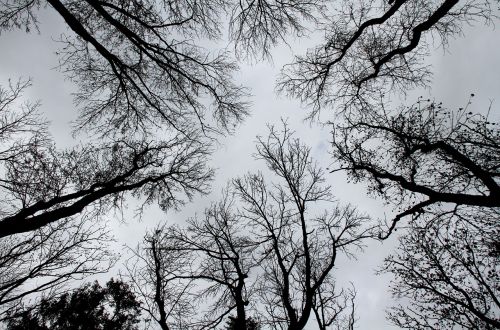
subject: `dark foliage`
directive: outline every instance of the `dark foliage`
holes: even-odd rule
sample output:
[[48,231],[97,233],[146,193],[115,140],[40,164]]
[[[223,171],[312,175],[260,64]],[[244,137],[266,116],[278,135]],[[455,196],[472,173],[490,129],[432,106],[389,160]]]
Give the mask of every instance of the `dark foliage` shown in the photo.
[[66,283],[89,275],[108,271],[115,261],[115,256],[108,251],[108,244],[112,238],[104,227],[105,223],[98,225],[94,224],[94,219],[84,217],[76,220],[70,218],[51,224],[27,234],[18,234],[0,239],[0,320],[4,319],[14,310],[25,304],[31,299],[38,297],[43,294],[47,299],[51,299],[61,291]]
[[228,321],[227,322],[225,330],[260,330],[261,328],[258,321],[253,319],[254,318],[248,318],[246,321],[246,328],[244,328],[238,327],[236,318],[230,316]]
[[42,299],[37,306],[20,312],[7,322],[7,329],[11,330],[32,329],[52,329],[57,330],[69,329],[96,330],[100,329],[113,330],[129,330],[138,329],[137,325],[140,314],[140,304],[126,283],[111,279],[103,289],[96,281],[93,285],[89,283],[69,293],[65,293],[58,297],[47,299]]

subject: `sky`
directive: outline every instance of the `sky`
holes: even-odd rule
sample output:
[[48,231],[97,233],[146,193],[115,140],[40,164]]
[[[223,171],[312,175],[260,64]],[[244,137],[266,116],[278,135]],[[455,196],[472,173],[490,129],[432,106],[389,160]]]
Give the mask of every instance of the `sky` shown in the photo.
[[[288,46],[278,46],[273,52],[273,62],[261,61],[255,64],[241,63],[241,69],[237,76],[237,81],[251,89],[251,116],[236,130],[235,134],[222,139],[210,163],[217,171],[211,194],[197,198],[179,212],[170,211],[165,214],[153,206],[148,209],[141,221],[130,219],[125,223],[114,220],[110,223],[117,239],[118,250],[123,244],[133,247],[138,243],[147,229],[162,221],[181,223],[187,218],[203,213],[204,208],[219,198],[221,190],[228,180],[259,168],[263,164],[253,159],[256,135],[265,135],[267,131],[266,124],[279,124],[281,118],[288,118],[288,123],[306,145],[311,147],[313,158],[326,168],[334,166],[328,152],[330,137],[329,129],[303,121],[307,111],[295,100],[276,95],[274,85],[281,66],[290,62],[293,54],[299,54],[315,43],[314,39],[291,39]],[[57,15],[47,10],[40,14],[40,32],[33,31],[27,35],[22,29],[0,34],[0,83],[5,84],[8,78],[29,77],[33,78],[33,86],[26,94],[27,98],[41,100],[41,111],[51,123],[50,131],[59,147],[72,145],[79,141],[72,137],[70,124],[77,116],[71,94],[76,89],[57,68],[58,60],[54,53],[58,46],[56,40],[61,33],[67,33],[65,25]],[[473,110],[486,111],[492,101],[490,116],[500,119],[500,39],[497,29],[479,24],[465,27],[464,36],[451,40],[445,51],[438,47],[427,60],[433,66],[434,78],[429,89],[409,92],[407,97],[410,104],[420,95],[441,101],[450,108],[457,108],[466,104],[471,93],[475,93]],[[382,243],[375,241],[369,242],[364,252],[358,254],[357,260],[340,259],[334,272],[339,284],[353,283],[357,292],[356,308],[358,320],[357,329],[393,329],[385,319],[385,309],[394,302],[388,292],[389,276],[376,276],[374,272],[395,245],[397,240],[394,236]],[[333,186],[333,192],[340,202],[355,204],[361,211],[376,217],[390,216],[391,210],[379,200],[367,196],[365,186],[347,183],[344,173],[327,174],[327,182]],[[134,201],[129,201],[129,208],[125,212],[126,217],[133,215]],[[109,274],[102,279],[110,278]]]

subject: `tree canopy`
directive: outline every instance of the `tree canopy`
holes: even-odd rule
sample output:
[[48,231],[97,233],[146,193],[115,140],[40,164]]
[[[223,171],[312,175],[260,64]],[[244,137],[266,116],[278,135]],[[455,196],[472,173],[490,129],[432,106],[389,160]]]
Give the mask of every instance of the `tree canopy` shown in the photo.
[[84,284],[83,286],[72,291],[50,299],[42,299],[38,305],[18,312],[8,320],[7,329],[14,330],[19,329],[81,329],[98,330],[96,329],[117,330],[122,329],[131,330],[138,329],[140,309],[140,304],[126,283],[112,279],[107,282],[105,287],[101,287],[98,282]]
[[[11,29],[38,30],[42,10],[57,14],[68,30],[59,37],[59,68],[75,85],[74,103],[78,116],[72,131],[82,142],[62,149],[50,135],[50,125],[41,112],[39,102],[25,98],[32,80],[14,79],[0,85],[0,317],[10,328],[59,329],[83,326],[94,329],[137,329],[141,312],[163,329],[303,329],[313,321],[320,328],[354,329],[356,288],[338,288],[335,278],[338,255],[353,257],[369,239],[387,240],[400,228],[399,245],[386,259],[380,271],[394,276],[390,292],[403,303],[388,310],[388,320],[398,327],[411,329],[442,328],[492,329],[499,327],[499,283],[500,132],[492,103],[489,109],[475,109],[474,94],[457,110],[432,98],[408,99],[406,94],[431,85],[433,69],[427,59],[437,49],[447,50],[449,41],[464,34],[466,25],[493,24],[498,20],[498,0],[240,0],[83,0],[0,0],[0,37]],[[119,257],[107,249],[111,236],[104,220],[113,211],[121,211],[131,196],[138,201],[136,209],[140,215],[146,205],[157,204],[161,210],[178,209],[197,194],[208,194],[215,172],[208,164],[220,138],[235,132],[251,111],[250,91],[236,79],[240,63],[273,60],[273,47],[306,36],[314,43],[304,54],[297,54],[281,70],[276,85],[277,93],[299,100],[306,108],[309,121],[331,128],[331,172],[342,171],[355,183],[367,183],[369,192],[388,204],[395,215],[376,224],[373,218],[335,200],[325,170],[313,161],[311,149],[297,139],[285,121],[281,129],[270,123],[267,137],[257,137],[255,158],[267,167],[262,171],[254,171],[230,180],[219,201],[213,202],[202,214],[177,225],[162,223],[147,233],[124,267],[131,284],[112,280],[103,288],[95,283],[61,294],[68,282],[109,270]]]
[[[355,291],[339,289],[335,284],[334,268],[339,255],[351,256],[362,248],[364,241],[372,236],[370,218],[360,213],[351,205],[340,205],[333,200],[332,187],[324,183],[324,172],[312,159],[309,148],[293,137],[293,133],[284,122],[282,130],[270,125],[268,137],[258,137],[256,158],[263,161],[269,169],[268,181],[261,172],[234,179],[223,193],[221,201],[213,203],[205,212],[203,219],[189,219],[186,226],[179,225],[163,226],[146,235],[144,242],[134,252],[135,256],[127,263],[128,275],[134,285],[134,290],[146,301],[147,311],[162,329],[185,329],[218,328],[229,315],[231,325],[236,329],[251,329],[259,326],[283,329],[302,329],[311,321],[315,321],[322,330],[328,327],[353,328]],[[331,206],[315,214],[315,205]]]

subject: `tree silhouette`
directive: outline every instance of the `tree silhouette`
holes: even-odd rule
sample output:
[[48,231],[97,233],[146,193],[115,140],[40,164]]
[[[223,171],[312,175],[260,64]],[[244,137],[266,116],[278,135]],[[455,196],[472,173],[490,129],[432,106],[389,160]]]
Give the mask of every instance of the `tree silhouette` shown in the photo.
[[[276,328],[285,329],[304,329],[312,313],[319,312],[328,314],[337,304],[337,313],[326,316],[332,318],[330,324],[340,322],[340,316],[346,308],[341,308],[334,287],[333,271],[337,257],[341,253],[352,256],[353,250],[361,248],[362,240],[371,236],[368,217],[360,214],[351,206],[340,206],[333,203],[331,187],[324,184],[324,172],[311,158],[310,149],[293,137],[293,133],[285,123],[282,132],[270,125],[270,132],[267,138],[258,137],[256,158],[263,160],[276,180],[269,182],[265,180],[263,173],[253,174],[234,180],[235,189],[242,203],[242,216],[246,218],[256,241],[261,244],[261,280],[257,283],[260,295],[259,300],[265,311],[265,322]],[[326,203],[327,209],[321,213],[315,214],[321,203]],[[318,317],[317,321],[322,326],[326,318]]]
[[[418,103],[389,110],[388,96],[430,84],[431,71],[425,60],[435,41],[446,50],[449,38],[462,34],[462,25],[494,19],[494,0],[350,0],[332,4],[330,13],[326,1],[138,0],[123,1],[5,0],[0,4],[0,32],[13,28],[38,29],[37,14],[43,7],[58,13],[71,32],[61,38],[60,67],[78,86],[75,100],[80,110],[76,131],[90,133],[100,140],[63,150],[56,147],[47,131],[47,124],[38,112],[38,103],[21,103],[21,95],[31,82],[22,80],[0,89],[0,305],[3,315],[11,315],[11,327],[45,328],[56,319],[43,319],[40,308],[25,311],[22,316],[12,316],[14,306],[39,293],[49,295],[42,301],[49,311],[57,291],[66,281],[107,268],[98,261],[111,258],[98,244],[110,239],[100,226],[87,226],[122,205],[129,194],[148,204],[158,202],[162,209],[179,207],[196,193],[206,193],[214,172],[205,165],[210,151],[210,139],[232,131],[248,114],[245,89],[231,81],[237,66],[226,51],[212,51],[201,46],[201,40],[217,41],[222,35],[222,23],[226,17],[236,56],[251,59],[270,58],[270,49],[288,36],[305,34],[309,23],[325,34],[325,40],[284,68],[277,89],[310,105],[309,119],[314,119],[325,106],[336,104],[332,156],[353,182],[367,181],[372,192],[394,206],[397,213],[379,237],[388,238],[404,218],[411,218],[398,251],[387,259],[384,270],[397,276],[392,289],[395,296],[414,300],[391,311],[388,318],[399,327],[414,328],[439,327],[498,328],[498,209],[500,205],[499,156],[500,129],[488,116],[473,112],[471,103],[455,112],[434,101],[418,99]],[[265,162],[274,181],[261,171],[233,180],[222,200],[208,208],[203,219],[191,219],[186,226],[162,226],[147,234],[128,265],[128,276],[144,303],[142,307],[163,329],[222,326],[229,316],[228,327],[241,329],[271,325],[276,328],[303,329],[313,314],[320,328],[354,328],[354,290],[337,290],[332,272],[340,252],[351,256],[372,233],[367,217],[359,214],[354,207],[336,205],[321,169],[311,160],[310,149],[300,143],[285,124],[281,132],[271,126],[268,138],[258,138],[257,157]],[[102,299],[105,289],[85,286],[80,292],[96,292],[91,301]],[[96,318],[106,319],[106,308],[96,307]],[[213,304],[201,313],[196,310],[212,298]],[[121,327],[136,327],[132,316]],[[327,212],[314,213],[325,205]]]
[[127,272],[124,277],[130,279],[134,291],[142,302],[141,308],[159,325],[162,330],[177,329],[187,329],[192,319],[196,314],[195,295],[191,292],[193,286],[191,281],[184,281],[177,276],[189,270],[192,262],[192,257],[186,251],[165,249],[168,243],[165,231],[160,226],[145,235],[143,242],[133,251],[133,255],[127,262],[125,266]]
[[485,0],[477,0],[462,2],[455,0],[427,1],[413,0],[392,0],[360,1],[348,0],[338,5],[328,21],[319,27],[325,32],[325,39],[317,46],[309,50],[306,55],[296,57],[294,62],[284,68],[278,85],[280,90],[299,99],[310,106],[310,117],[314,118],[323,105],[337,103],[339,110],[344,112],[376,110],[388,100],[383,96],[396,92],[404,93],[408,90],[417,87],[427,86],[431,76],[431,70],[424,60],[435,42],[446,48],[449,38],[462,34],[462,26],[482,19],[487,25],[495,16],[491,7],[495,5],[495,1]]
[[317,24],[321,11],[325,10],[325,0],[287,0],[283,1],[271,0],[261,0],[259,1],[233,1],[233,5],[231,11],[229,31],[230,38],[234,44],[237,55],[252,59],[271,58],[271,48],[281,42],[286,42],[290,34],[301,36],[305,31],[307,22],[313,22]]
[[387,258],[382,271],[394,274],[395,280],[392,285],[392,291],[395,297],[409,299],[408,303],[404,303],[390,310],[388,319],[397,326],[407,329],[451,328],[475,329],[495,329],[500,327],[499,276],[499,245],[498,210],[494,209],[485,211],[475,208],[468,212],[459,207],[426,220],[412,223],[408,233],[400,238],[400,245],[397,251]]
[[[362,246],[362,240],[372,236],[368,217],[358,213],[354,207],[333,204],[330,186],[324,184],[323,172],[311,159],[309,149],[293,137],[293,133],[285,123],[282,132],[271,126],[268,139],[258,138],[257,157],[266,163],[270,175],[278,179],[271,182],[264,181],[264,174],[250,174],[234,180],[224,192],[221,201],[213,204],[206,210],[204,219],[189,219],[186,227],[178,225],[162,227],[147,235],[143,246],[138,248],[129,264],[129,275],[143,298],[150,307],[147,311],[161,324],[170,315],[170,324],[161,327],[164,329],[181,328],[215,328],[229,315],[229,326],[239,329],[270,325],[274,328],[303,329],[313,314],[321,328],[351,326],[354,322],[354,291],[337,291],[334,284],[333,271],[337,257],[341,253],[350,256]],[[317,214],[315,206],[322,203],[331,208]],[[258,317],[258,324],[251,322],[250,312]]]
[[[247,329],[247,309],[251,292],[247,284],[249,270],[256,266],[251,256],[257,245],[244,234],[244,224],[233,209],[233,202],[226,190],[223,199],[206,210],[204,219],[189,219],[187,228],[176,226],[163,226],[156,229],[153,234],[149,234],[145,237],[144,244],[135,251],[135,257],[127,264],[128,275],[148,307],[148,311],[163,329],[182,328],[214,328],[223,322],[229,313],[236,310],[236,315],[233,319],[234,326],[239,329]],[[205,307],[203,312],[195,313],[197,303],[206,300],[210,301],[210,307]]]
[[0,320],[5,319],[14,310],[43,294],[47,299],[51,299],[61,291],[67,283],[96,273],[107,272],[117,258],[107,248],[111,238],[105,227],[105,223],[96,226],[95,220],[88,216],[82,218],[76,219],[68,218],[29,233],[14,235],[0,239]]
[[204,317],[199,322],[205,327],[214,327],[221,323],[228,314],[235,311],[237,315],[233,319],[234,327],[241,329],[246,329],[250,326],[247,322],[249,318],[247,310],[253,295],[252,282],[249,278],[250,271],[257,266],[254,257],[254,252],[258,245],[246,233],[245,222],[233,205],[236,203],[230,191],[224,191],[222,199],[205,210],[205,217],[201,219],[194,218],[188,220],[186,229],[175,226],[171,227],[165,234],[169,245],[163,245],[163,249],[171,251],[181,251],[189,253],[193,262],[193,267],[189,272],[179,273],[179,278],[191,280],[202,280],[202,283],[198,283],[203,289],[196,294],[201,298],[210,298],[214,301]]
[[138,329],[138,325],[140,313],[139,303],[127,284],[123,282],[111,279],[103,289],[96,281],[92,284],[88,283],[69,293],[65,293],[60,296],[49,299],[42,299],[38,306],[21,312],[13,318],[9,319],[7,326],[8,330],[25,329],[106,329],[125,329],[129,330]]
[[128,192],[137,197],[142,196],[146,203],[158,202],[164,209],[182,204],[182,194],[190,199],[195,192],[205,192],[213,172],[206,168],[205,161],[209,151],[206,146],[196,141],[194,132],[189,138],[178,134],[167,138],[151,140],[127,138],[106,141],[102,140],[100,144],[88,144],[64,150],[58,150],[46,133],[46,125],[37,112],[37,104],[19,104],[23,90],[29,86],[29,82],[20,81],[7,88],[0,88],[0,138],[2,139],[0,165],[2,169],[0,192],[3,198],[0,208],[0,237],[35,230],[49,224],[78,214],[85,210],[97,217],[120,205]]
[[[434,242],[431,233],[448,236],[459,245],[464,238],[462,231],[449,229],[454,225],[459,226],[463,214],[478,214],[469,217],[468,224],[473,228],[481,224],[481,214],[488,214],[494,219],[492,226],[497,229],[498,215],[493,211],[500,206],[499,155],[500,134],[495,121],[472,110],[471,102],[457,111],[448,109],[438,102],[420,99],[413,105],[390,109],[390,96],[404,93],[417,87],[429,86],[432,71],[424,60],[436,42],[445,49],[450,37],[462,34],[464,25],[482,21],[488,24],[496,18],[494,1],[483,0],[462,2],[455,0],[431,1],[383,0],[377,1],[345,1],[323,26],[326,36],[323,42],[303,56],[297,56],[294,62],[283,69],[278,88],[282,92],[299,99],[310,107],[309,118],[314,120],[321,109],[335,104],[335,120],[330,122],[333,129],[333,159],[341,164],[332,171],[345,170],[353,182],[368,182],[372,193],[380,196],[396,208],[397,214],[388,225],[388,230],[379,233],[382,240],[391,235],[403,217],[411,218],[410,227],[416,226],[418,221],[420,229],[410,229],[409,237],[402,241],[399,262],[390,259],[391,272],[397,274],[398,282],[394,292],[409,299],[409,308],[403,305],[388,316],[396,325],[408,328],[446,328],[456,326],[468,328],[498,328],[498,319],[492,310],[497,310],[495,293],[482,294],[485,285],[471,288],[465,277],[488,276],[479,265],[476,273],[466,275],[459,268],[449,269],[444,266],[455,263],[469,254],[458,249],[446,260],[434,260],[431,254],[440,252],[440,242]],[[442,266],[442,274],[436,281],[451,280],[453,288],[440,288],[434,292],[416,279]],[[448,217],[450,209],[458,210],[449,219],[448,229],[433,229],[432,224],[422,219]],[[488,240],[489,234],[470,229],[478,238]],[[424,255],[421,263],[412,259],[413,254]],[[498,265],[498,259],[489,259],[490,265]]]
[[[61,68],[79,87],[76,100],[82,110],[78,126],[104,135],[129,134],[138,131],[143,133],[168,128],[187,135],[194,125],[208,134],[225,132],[232,129],[232,125],[242,120],[247,114],[245,102],[240,99],[246,92],[232,82],[230,77],[237,67],[223,51],[215,55],[200,46],[196,39],[203,38],[215,40],[220,37],[220,16],[225,7],[226,1],[122,1],[103,1],[89,0],[76,2],[55,0],[39,1],[13,1],[7,0],[0,14],[0,28],[5,29],[15,27],[38,26],[37,13],[41,6],[48,7],[57,12],[72,32],[61,38],[63,46],[59,51]],[[211,102],[210,107],[214,122],[207,118],[207,103],[202,96],[207,96]]]
[[499,169],[500,131],[496,122],[491,121],[485,116],[471,111],[471,101],[467,106],[456,111],[447,109],[439,103],[421,99],[415,104],[408,107],[402,107],[395,112],[389,111],[363,116],[355,116],[352,120],[335,125],[333,144],[333,157],[341,163],[340,169],[344,169],[355,182],[365,180],[369,182],[373,192],[379,194],[390,203],[397,205],[402,209],[392,222],[387,233],[383,237],[390,235],[399,220],[407,216],[417,217],[429,208],[447,204],[492,208],[500,206],[500,196]]

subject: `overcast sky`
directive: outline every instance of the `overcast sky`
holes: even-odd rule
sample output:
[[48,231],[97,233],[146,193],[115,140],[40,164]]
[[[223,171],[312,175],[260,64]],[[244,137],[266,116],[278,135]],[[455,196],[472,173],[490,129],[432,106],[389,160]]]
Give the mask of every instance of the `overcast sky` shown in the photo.
[[[297,101],[275,96],[274,83],[282,65],[291,61],[292,54],[301,52],[316,40],[297,40],[290,41],[290,47],[283,46],[275,49],[273,63],[263,62],[253,65],[241,64],[241,71],[238,75],[238,82],[252,89],[252,116],[236,130],[234,135],[221,140],[221,145],[213,157],[212,165],[218,170],[211,195],[197,198],[180,212],[170,212],[166,215],[152,206],[146,213],[146,217],[140,222],[129,220],[127,224],[113,223],[119,244],[135,246],[142,237],[146,228],[150,228],[160,221],[181,222],[197,213],[201,214],[206,206],[219,198],[221,189],[230,179],[260,167],[259,162],[253,159],[255,136],[267,134],[266,123],[278,124],[281,117],[288,118],[290,125],[311,149],[313,157],[324,167],[332,167],[328,152],[329,130],[302,122],[306,112]],[[34,85],[29,91],[28,97],[42,100],[41,110],[51,122],[51,132],[58,146],[64,147],[75,143],[71,136],[70,121],[76,118],[77,113],[72,103],[71,93],[74,88],[56,68],[58,62],[54,52],[58,46],[55,39],[67,29],[58,16],[46,10],[40,17],[40,35],[35,30],[30,34],[18,30],[1,34],[0,63],[0,83],[5,84],[8,78],[32,77]],[[408,103],[412,103],[418,95],[433,97],[451,108],[457,108],[466,104],[470,93],[475,93],[474,110],[486,110],[491,99],[494,103],[490,115],[499,118],[500,96],[500,40],[498,32],[491,27],[467,27],[464,37],[451,40],[447,53],[438,48],[429,59],[435,73],[432,86],[429,90],[410,92]],[[392,238],[383,243],[371,242],[364,253],[359,254],[357,260],[340,260],[335,271],[339,283],[345,284],[352,281],[357,291],[356,309],[358,320],[357,329],[392,329],[385,319],[384,310],[392,302],[387,290],[389,278],[373,275],[374,271],[395,244],[396,238]],[[334,187],[334,193],[342,203],[351,203],[358,206],[360,210],[376,217],[390,216],[390,210],[379,201],[366,196],[365,186],[348,184],[343,173],[328,174],[327,180]],[[126,216],[132,214],[134,204],[131,200]]]

